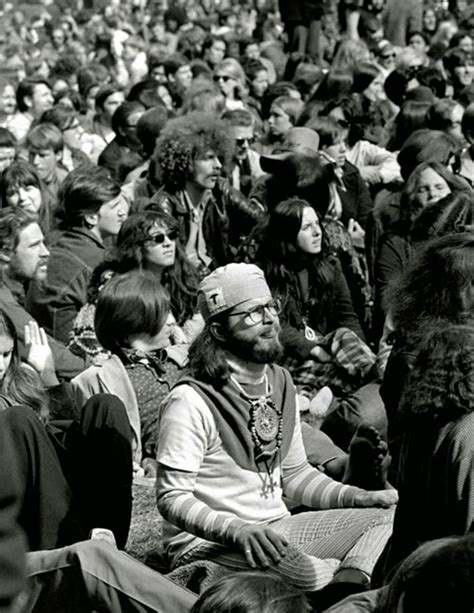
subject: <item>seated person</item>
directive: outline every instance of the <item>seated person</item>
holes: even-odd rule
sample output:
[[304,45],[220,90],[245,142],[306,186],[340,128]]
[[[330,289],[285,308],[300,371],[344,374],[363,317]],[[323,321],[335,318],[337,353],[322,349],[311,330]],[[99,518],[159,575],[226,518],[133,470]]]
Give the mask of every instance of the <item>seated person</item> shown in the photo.
[[115,394],[125,405],[133,433],[133,443],[135,468],[144,467],[146,476],[155,474],[160,404],[179,377],[187,353],[180,346],[170,346],[169,338],[172,326],[168,322],[170,298],[167,292],[161,285],[158,277],[151,272],[138,270],[112,277],[104,286],[98,297],[95,318],[95,328],[99,342],[111,355],[100,366],[91,366],[72,381],[77,406],[81,406],[96,393]]
[[247,235],[262,214],[259,208],[251,206],[240,192],[231,187],[228,181],[221,177],[222,167],[230,161],[234,146],[226,124],[212,116],[199,113],[192,113],[169,121],[157,142],[154,158],[160,169],[163,186],[151,199],[152,203],[149,207],[166,212],[178,221],[179,234],[187,256],[193,265],[204,274],[212,268],[232,261],[243,236]]
[[33,127],[28,133],[26,143],[29,161],[33,165],[46,188],[52,200],[57,203],[59,190],[60,186],[66,177],[68,172],[61,164],[64,146],[64,141],[60,130],[53,124],[42,123]]
[[0,127],[0,174],[4,170],[15,160],[16,154],[16,141],[14,136],[8,129],[4,127]]
[[94,326],[95,307],[99,293],[107,280],[116,274],[121,274],[134,270],[149,270],[170,294],[170,316],[173,322],[172,337],[173,344],[190,343],[202,328],[202,319],[197,310],[197,286],[198,282],[196,270],[187,260],[177,234],[177,222],[167,214],[157,211],[144,211],[130,216],[123,224],[118,235],[115,247],[106,255],[105,260],[93,271],[88,291],[88,301],[79,312],[75,320],[70,339],[69,347],[74,354],[82,356],[88,355],[95,361],[103,351],[97,339]]
[[57,384],[52,357],[45,332],[32,322],[26,326],[27,365],[21,363],[18,351],[18,340],[13,322],[4,311],[0,311],[0,346],[2,358],[1,386],[2,414],[10,434],[19,469],[19,524],[25,533],[30,550],[49,549],[63,546],[85,539],[92,528],[99,527],[110,529],[121,547],[125,547],[131,518],[132,451],[131,442],[131,431],[123,404],[115,397],[102,394],[92,398],[83,406],[78,406],[77,419],[59,425],[50,419],[46,388]]
[[49,334],[61,342],[67,343],[74,319],[80,309],[87,301],[87,289],[92,270],[103,260],[105,253],[105,240],[117,235],[128,211],[122,199],[119,186],[106,170],[98,167],[76,168],[69,174],[63,186],[62,195],[62,210],[64,218],[62,222],[62,230],[50,238],[50,254],[48,274],[42,285],[32,284],[29,289],[27,299],[28,309]]
[[[198,298],[206,326],[191,348],[187,374],[171,392],[162,410],[157,449],[158,471],[156,483],[158,509],[165,520],[163,535],[165,550],[174,568],[199,560],[210,560],[232,570],[245,570],[262,567],[269,575],[308,591],[320,589],[332,580],[366,584],[381,548],[391,532],[391,510],[355,507],[391,506],[397,499],[395,490],[369,491],[335,482],[308,464],[303,448],[294,387],[288,372],[274,363],[281,355],[277,309],[262,271],[253,264],[229,264],[214,271],[201,282]],[[284,495],[317,511],[290,516],[282,500]]]
[[338,404],[323,422],[322,428],[335,443],[346,449],[360,422],[368,422],[382,432],[386,431],[385,411],[374,380],[375,355],[366,344],[364,335],[354,309],[347,283],[337,258],[329,254],[321,221],[314,209],[307,201],[292,197],[279,203],[270,215],[256,259],[264,271],[273,295],[281,301],[281,329],[280,338],[284,351],[282,363],[289,369],[298,390],[311,399],[323,386],[328,386],[338,399]]
[[[38,218],[18,208],[9,207],[0,211],[0,250],[2,265],[2,282],[0,288],[0,306],[14,323],[16,335],[18,339],[20,356],[25,359],[27,354],[24,331],[25,325],[35,318],[25,309],[26,298],[25,290],[31,282],[42,284],[46,280],[48,269],[49,252],[44,243],[44,236],[38,222]],[[57,376],[63,379],[69,379],[84,369],[84,360],[72,354],[64,345],[50,337],[48,339],[54,360],[54,366]]]

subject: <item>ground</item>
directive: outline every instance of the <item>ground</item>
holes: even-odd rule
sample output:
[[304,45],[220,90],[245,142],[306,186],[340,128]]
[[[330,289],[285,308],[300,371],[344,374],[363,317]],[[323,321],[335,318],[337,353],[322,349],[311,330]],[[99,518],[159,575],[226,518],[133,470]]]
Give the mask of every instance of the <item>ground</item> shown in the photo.
[[155,488],[148,486],[134,483],[133,490],[134,499],[131,526],[128,540],[126,550],[130,555],[143,562],[148,554],[152,552],[161,551],[162,519],[156,508],[155,495]]

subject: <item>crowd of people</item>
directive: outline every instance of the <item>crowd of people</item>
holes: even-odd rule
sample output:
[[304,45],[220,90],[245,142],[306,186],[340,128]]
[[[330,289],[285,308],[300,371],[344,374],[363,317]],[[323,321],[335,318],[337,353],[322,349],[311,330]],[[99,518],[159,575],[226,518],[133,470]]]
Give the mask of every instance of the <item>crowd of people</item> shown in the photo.
[[[10,612],[105,611],[227,613],[473,611],[474,602],[474,252],[474,4],[465,0],[180,0],[44,1],[36,5],[3,4],[0,44],[0,609]],[[156,511],[163,523],[160,551],[149,551],[148,566],[126,553],[136,487],[156,488]]]

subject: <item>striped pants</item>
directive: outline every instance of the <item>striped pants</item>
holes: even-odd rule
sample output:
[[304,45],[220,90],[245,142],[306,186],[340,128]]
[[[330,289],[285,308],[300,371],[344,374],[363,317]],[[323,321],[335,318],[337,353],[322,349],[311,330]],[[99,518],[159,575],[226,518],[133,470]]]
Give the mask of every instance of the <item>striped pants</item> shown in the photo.
[[[338,509],[307,512],[288,517],[269,524],[272,529],[286,537],[289,543],[285,556],[280,562],[265,570],[270,574],[288,582],[305,591],[315,591],[324,587],[332,578],[337,569],[359,569],[370,577],[374,566],[392,531],[394,509],[371,509]],[[199,560],[208,560],[234,571],[251,570],[242,554],[221,545],[212,543],[202,543],[189,552],[178,562],[178,566]]]

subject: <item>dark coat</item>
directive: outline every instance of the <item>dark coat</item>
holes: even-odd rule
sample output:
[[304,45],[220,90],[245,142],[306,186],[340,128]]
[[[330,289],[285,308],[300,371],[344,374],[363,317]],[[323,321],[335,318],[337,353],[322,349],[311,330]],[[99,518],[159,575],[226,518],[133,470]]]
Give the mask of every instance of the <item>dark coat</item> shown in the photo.
[[333,292],[333,299],[330,306],[321,311],[320,301],[314,291],[310,291],[310,300],[306,303],[299,286],[299,281],[296,272],[293,278],[283,305],[283,311],[280,317],[282,327],[280,338],[285,349],[285,352],[288,356],[307,359],[316,342],[306,339],[304,331],[305,325],[304,319],[306,314],[308,325],[316,332],[325,335],[340,327],[346,327],[352,330],[364,341],[364,336],[358,319],[354,311],[352,300],[344,275],[337,260],[332,260],[332,265],[334,269]]
[[367,186],[362,178],[358,169],[352,164],[346,161],[343,168],[343,173],[342,182],[344,187],[340,186],[337,187],[342,206],[342,212],[341,221],[347,227],[349,220],[353,218],[365,229],[368,216],[373,207],[373,203]]
[[[207,248],[208,254],[212,261],[212,269],[234,261],[236,251],[244,237],[249,234],[256,223],[263,215],[263,211],[259,206],[251,204],[239,191],[235,189],[224,179],[219,179],[215,187],[210,194],[206,204],[202,223],[203,233]],[[178,221],[181,241],[186,244],[190,228],[191,213],[186,206],[179,191],[172,192],[162,188],[155,194],[151,200],[156,206],[150,208],[159,208],[173,217]]]
[[49,246],[50,256],[48,267],[48,276],[46,284],[40,288],[33,284],[30,286],[27,297],[27,308],[50,335],[64,343],[68,342],[74,319],[81,308],[87,301],[87,291],[92,271],[96,266],[102,262],[105,252],[104,244],[93,234],[84,228],[75,228],[59,233]]

